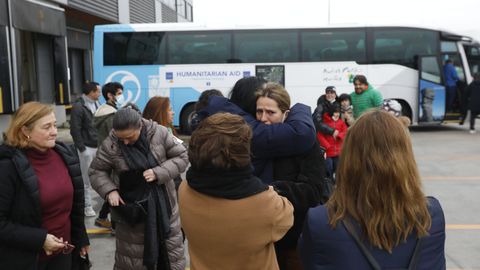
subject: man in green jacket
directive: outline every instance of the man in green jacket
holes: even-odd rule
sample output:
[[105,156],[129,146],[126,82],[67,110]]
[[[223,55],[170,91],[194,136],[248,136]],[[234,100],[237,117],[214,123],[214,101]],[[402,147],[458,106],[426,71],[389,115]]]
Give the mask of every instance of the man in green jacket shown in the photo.
[[380,92],[371,87],[367,80],[367,78],[363,75],[358,75],[353,78],[354,87],[355,91],[350,94],[351,95],[353,110],[354,118],[356,119],[364,112],[372,108],[377,108],[381,106],[383,102],[383,98]]

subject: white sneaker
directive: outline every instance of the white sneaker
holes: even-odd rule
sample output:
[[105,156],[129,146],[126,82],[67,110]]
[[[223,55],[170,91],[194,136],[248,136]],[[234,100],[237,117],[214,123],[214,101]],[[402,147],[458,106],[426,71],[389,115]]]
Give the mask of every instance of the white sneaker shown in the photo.
[[89,217],[93,217],[96,216],[96,213],[91,206],[89,207],[85,207],[84,212],[85,216]]
[[469,133],[471,134],[475,134],[476,132],[476,130],[470,130]]

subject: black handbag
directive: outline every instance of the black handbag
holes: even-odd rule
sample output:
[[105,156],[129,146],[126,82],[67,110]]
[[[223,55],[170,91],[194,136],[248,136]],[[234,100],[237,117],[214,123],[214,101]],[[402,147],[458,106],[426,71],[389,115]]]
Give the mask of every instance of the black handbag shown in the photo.
[[90,260],[89,259],[89,255],[87,254],[83,257],[77,252],[74,254],[72,254],[72,265],[71,269],[74,270],[88,270],[92,268],[92,264]]
[[122,219],[132,226],[144,222],[148,212],[148,206],[149,190],[143,176],[143,170],[130,170],[119,174],[120,189],[119,194],[126,204],[121,204],[112,208],[122,217]]
[[124,204],[120,204],[119,206],[113,207],[119,214],[129,225],[133,226],[140,223],[144,222],[147,215],[148,207],[148,198],[141,199],[143,200],[132,202],[127,202]]

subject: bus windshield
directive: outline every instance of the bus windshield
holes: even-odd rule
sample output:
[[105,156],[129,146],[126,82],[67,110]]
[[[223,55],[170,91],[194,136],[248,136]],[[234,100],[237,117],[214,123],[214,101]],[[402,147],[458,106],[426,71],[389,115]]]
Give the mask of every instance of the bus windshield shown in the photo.
[[477,73],[480,72],[480,45],[464,45],[464,49],[466,54],[467,59],[470,70],[472,76]]

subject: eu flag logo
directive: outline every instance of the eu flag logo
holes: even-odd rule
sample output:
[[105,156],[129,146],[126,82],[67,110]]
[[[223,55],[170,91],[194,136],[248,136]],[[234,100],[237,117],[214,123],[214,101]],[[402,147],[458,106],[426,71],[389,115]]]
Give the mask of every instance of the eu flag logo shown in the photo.
[[166,72],[166,80],[173,80],[173,72]]

